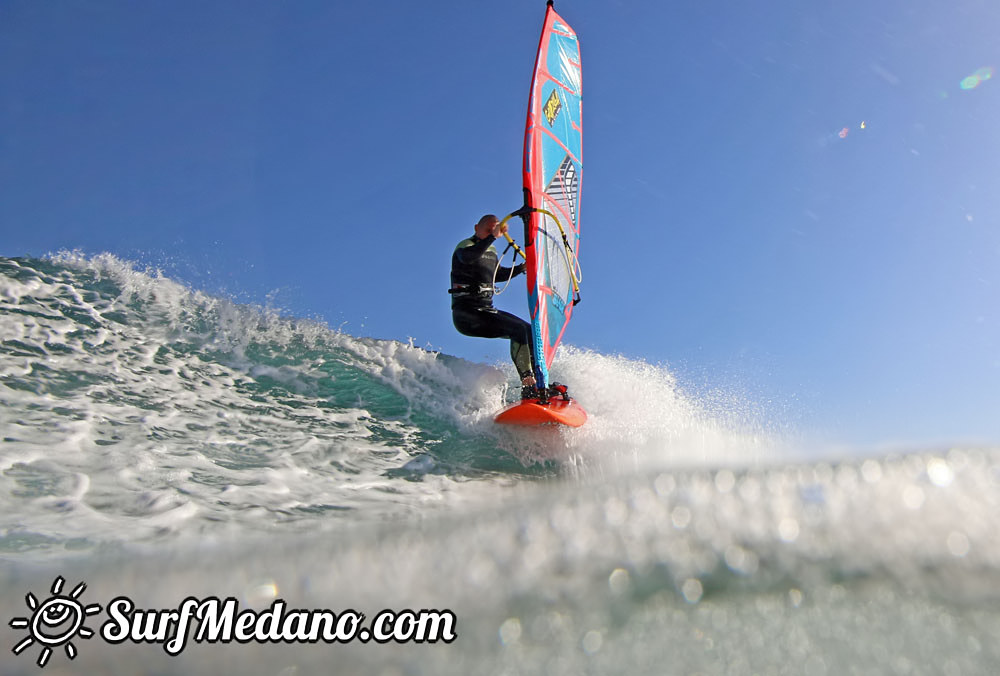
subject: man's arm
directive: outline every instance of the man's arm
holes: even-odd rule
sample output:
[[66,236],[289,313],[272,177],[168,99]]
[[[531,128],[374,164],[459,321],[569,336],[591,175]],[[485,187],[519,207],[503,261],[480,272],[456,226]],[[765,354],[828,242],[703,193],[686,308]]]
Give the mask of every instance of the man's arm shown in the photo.
[[456,255],[459,261],[465,264],[471,263],[480,258],[489,248],[496,239],[492,236],[488,236],[485,238],[477,241],[472,245],[456,249]]
[[525,263],[514,265],[513,270],[509,267],[504,266],[500,266],[497,273],[497,279],[500,280],[515,277],[525,272]]

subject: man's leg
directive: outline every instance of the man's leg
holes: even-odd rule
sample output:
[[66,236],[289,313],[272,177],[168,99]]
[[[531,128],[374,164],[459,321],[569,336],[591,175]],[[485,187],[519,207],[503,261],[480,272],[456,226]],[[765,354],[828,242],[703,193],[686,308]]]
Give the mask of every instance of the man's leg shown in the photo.
[[453,311],[453,320],[456,328],[465,335],[488,338],[508,338],[510,342],[510,354],[521,380],[533,376],[531,327],[528,323],[512,314],[489,307],[481,308],[467,308],[455,307]]

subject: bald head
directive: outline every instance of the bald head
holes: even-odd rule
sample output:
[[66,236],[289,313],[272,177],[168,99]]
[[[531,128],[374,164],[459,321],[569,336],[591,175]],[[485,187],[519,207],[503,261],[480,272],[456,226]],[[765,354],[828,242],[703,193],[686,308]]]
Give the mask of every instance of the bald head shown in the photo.
[[493,214],[485,214],[478,222],[475,227],[476,236],[480,239],[484,239],[490,235],[495,227],[499,222],[499,220],[497,216]]

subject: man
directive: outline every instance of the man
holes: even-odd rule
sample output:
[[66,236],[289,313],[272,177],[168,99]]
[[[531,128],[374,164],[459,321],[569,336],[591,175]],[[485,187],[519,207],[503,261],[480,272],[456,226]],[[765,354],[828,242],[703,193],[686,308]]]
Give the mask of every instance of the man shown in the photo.
[[513,269],[499,265],[497,250],[491,244],[507,231],[507,225],[501,224],[494,214],[486,214],[476,223],[474,235],[460,242],[456,247],[452,256],[451,283],[453,322],[459,332],[468,336],[490,338],[508,338],[510,342],[510,354],[522,383],[522,398],[531,397],[535,382],[531,349],[532,337],[530,325],[516,316],[493,307],[494,279],[506,279],[524,272],[525,264],[517,264]]

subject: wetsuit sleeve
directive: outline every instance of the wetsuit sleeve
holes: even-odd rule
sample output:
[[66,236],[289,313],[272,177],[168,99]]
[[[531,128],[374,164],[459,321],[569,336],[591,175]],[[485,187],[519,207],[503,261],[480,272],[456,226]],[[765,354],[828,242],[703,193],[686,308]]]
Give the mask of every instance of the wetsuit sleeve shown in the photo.
[[456,250],[456,255],[459,261],[464,264],[468,264],[473,262],[480,258],[489,248],[496,239],[490,235],[484,239],[476,241],[476,243],[471,246],[460,248]]
[[497,273],[497,279],[505,279],[509,277],[515,277],[521,274],[525,271],[525,264],[521,263],[513,267],[513,271],[511,268],[504,266],[500,266]]

